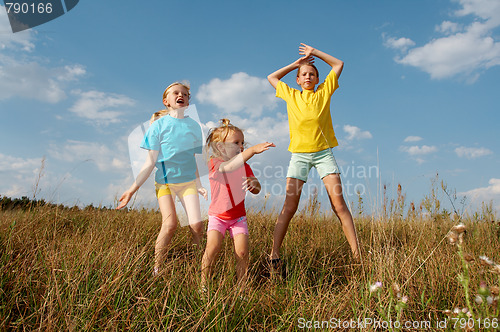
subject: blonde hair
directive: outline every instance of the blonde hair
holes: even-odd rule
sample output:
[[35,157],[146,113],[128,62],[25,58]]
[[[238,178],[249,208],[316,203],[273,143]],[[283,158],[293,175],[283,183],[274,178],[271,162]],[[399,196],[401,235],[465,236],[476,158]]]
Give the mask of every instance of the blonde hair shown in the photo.
[[208,134],[206,141],[206,150],[208,159],[221,157],[222,155],[216,143],[221,143],[225,142],[230,133],[239,132],[243,134],[243,130],[231,124],[229,119],[224,118],[219,121],[219,126],[211,129]]
[[[191,96],[190,93],[190,88],[189,83],[185,82],[175,82],[171,84],[164,90],[162,97],[162,101],[167,97],[168,93],[172,87],[179,85],[183,87],[187,90],[188,94],[188,98],[189,100]],[[150,123],[151,124],[155,121],[169,113],[169,110],[170,109],[166,108],[156,112],[151,116]]]

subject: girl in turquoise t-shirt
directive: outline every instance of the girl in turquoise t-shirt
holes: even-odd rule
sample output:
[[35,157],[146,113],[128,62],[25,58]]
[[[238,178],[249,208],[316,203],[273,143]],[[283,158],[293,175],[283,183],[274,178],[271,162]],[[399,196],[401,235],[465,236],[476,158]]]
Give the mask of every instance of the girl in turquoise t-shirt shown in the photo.
[[157,170],[155,176],[156,193],[162,217],[162,222],[155,246],[155,256],[154,275],[158,274],[162,263],[165,259],[168,246],[177,228],[177,222],[174,195],[178,197],[186,211],[194,245],[199,245],[201,239],[203,226],[198,195],[199,193],[207,200],[207,190],[201,186],[199,178],[194,153],[202,154],[202,136],[199,124],[183,114],[189,104],[190,93],[188,85],[176,82],[168,86],[163,94],[163,102],[167,109],[152,114],[151,123],[145,135],[141,147],[148,150],[148,157],[136,179],[129,189],[125,191],[119,200],[120,204],[117,209],[125,207],[135,193],[146,180],[156,166]]

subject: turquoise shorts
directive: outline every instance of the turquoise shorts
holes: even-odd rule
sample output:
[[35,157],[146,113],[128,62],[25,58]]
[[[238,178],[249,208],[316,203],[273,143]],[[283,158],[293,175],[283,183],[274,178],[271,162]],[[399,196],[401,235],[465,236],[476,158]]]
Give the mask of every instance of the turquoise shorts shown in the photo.
[[290,162],[287,173],[287,177],[294,178],[307,182],[309,172],[312,167],[316,168],[321,179],[330,174],[340,174],[340,170],[333,155],[331,147],[321,151],[310,153],[293,153]]

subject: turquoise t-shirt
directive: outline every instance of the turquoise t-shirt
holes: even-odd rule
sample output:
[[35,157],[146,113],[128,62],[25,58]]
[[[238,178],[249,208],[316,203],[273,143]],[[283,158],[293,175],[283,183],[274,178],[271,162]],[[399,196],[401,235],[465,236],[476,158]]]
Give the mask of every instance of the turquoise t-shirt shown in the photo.
[[203,145],[201,127],[196,121],[187,116],[182,119],[174,118],[168,115],[166,115],[152,123],[145,134],[141,147],[145,149],[159,151],[158,157],[156,163],[157,170],[155,176],[155,181],[160,184],[171,183],[181,183],[195,180],[196,176],[196,160],[194,154],[201,154]]

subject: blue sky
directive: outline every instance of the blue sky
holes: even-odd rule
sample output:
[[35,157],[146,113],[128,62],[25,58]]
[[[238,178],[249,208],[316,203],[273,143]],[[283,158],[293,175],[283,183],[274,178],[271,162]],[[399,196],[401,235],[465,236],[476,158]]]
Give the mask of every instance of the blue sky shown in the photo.
[[[13,34],[3,7],[0,11],[0,195],[15,197],[34,196],[69,205],[112,205],[133,180],[128,151],[128,135],[153,112],[162,108],[161,95],[165,87],[173,81],[188,80],[192,88],[192,99],[204,128],[209,128],[224,116],[243,129],[250,145],[271,140],[278,147],[252,159],[252,166],[263,184],[264,193],[248,201],[250,205],[261,206],[266,192],[271,194],[268,203],[280,208],[283,198],[286,169],[289,160],[286,104],[276,97],[265,76],[299,58],[298,47],[303,42],[343,60],[345,66],[332,101],[333,123],[340,145],[333,150],[343,173],[344,190],[349,201],[357,201],[355,191],[360,191],[366,205],[377,208],[381,200],[381,187],[386,185],[389,197],[394,197],[398,182],[402,185],[408,201],[420,202],[430,191],[431,180],[437,175],[458,193],[468,197],[466,208],[472,212],[480,201],[491,201],[500,210],[499,148],[497,135],[500,76],[500,2],[494,0],[346,1],[248,1],[149,1],[144,3],[81,1],[74,9],[57,19],[29,30]],[[138,193],[138,203],[155,207],[152,185],[147,183]],[[328,205],[320,182],[314,170],[304,196],[319,186],[321,200]],[[321,79],[329,68],[317,59]],[[295,88],[293,73],[283,79]]]

